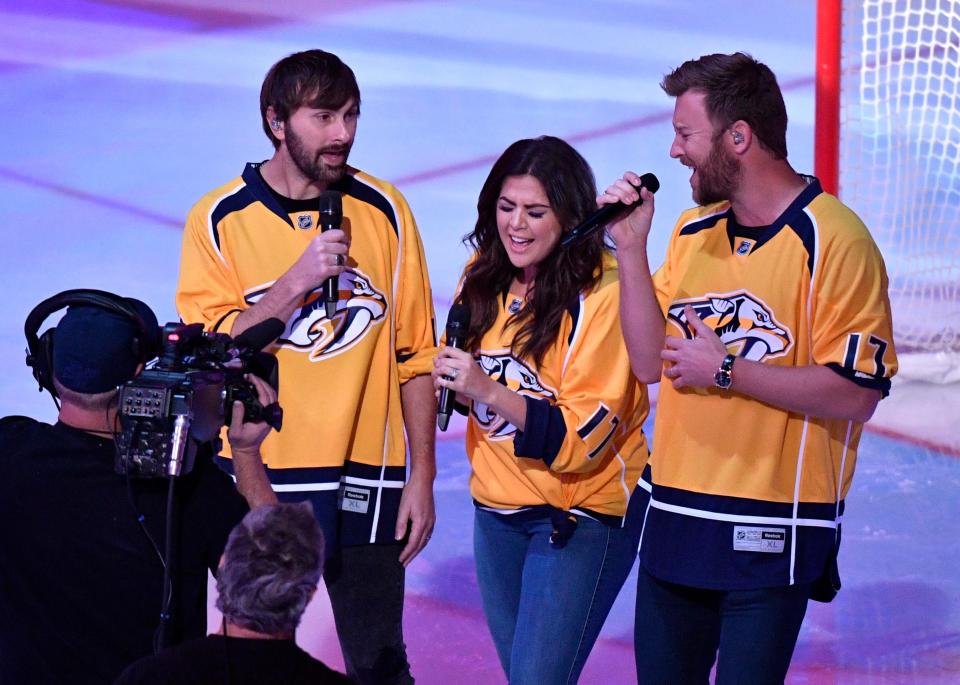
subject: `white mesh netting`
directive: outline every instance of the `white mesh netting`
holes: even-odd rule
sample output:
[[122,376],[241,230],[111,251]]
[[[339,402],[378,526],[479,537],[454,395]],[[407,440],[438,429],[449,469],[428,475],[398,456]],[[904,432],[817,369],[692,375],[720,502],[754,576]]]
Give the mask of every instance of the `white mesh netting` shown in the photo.
[[909,376],[942,382],[960,380],[960,85],[960,0],[859,0],[843,3],[840,168],[840,198],[860,215],[881,247],[888,268],[895,327],[895,340],[902,358],[901,371]]

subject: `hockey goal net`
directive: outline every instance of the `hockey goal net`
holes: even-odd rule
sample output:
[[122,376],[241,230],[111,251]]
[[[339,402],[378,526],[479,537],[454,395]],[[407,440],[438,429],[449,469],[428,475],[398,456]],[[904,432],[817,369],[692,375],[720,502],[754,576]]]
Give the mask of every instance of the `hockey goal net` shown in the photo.
[[870,229],[884,255],[889,274],[896,342],[901,359],[901,373],[909,377],[945,382],[960,380],[960,0],[820,0],[818,11],[817,140],[816,167],[825,187],[856,211]]

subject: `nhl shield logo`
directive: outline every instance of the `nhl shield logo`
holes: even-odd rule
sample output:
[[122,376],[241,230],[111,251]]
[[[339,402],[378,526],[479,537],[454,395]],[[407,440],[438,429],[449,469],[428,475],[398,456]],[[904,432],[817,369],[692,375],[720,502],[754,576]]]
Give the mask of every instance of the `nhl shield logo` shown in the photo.
[[297,217],[298,228],[303,229],[308,229],[312,228],[313,224],[311,215],[307,214],[302,214]]

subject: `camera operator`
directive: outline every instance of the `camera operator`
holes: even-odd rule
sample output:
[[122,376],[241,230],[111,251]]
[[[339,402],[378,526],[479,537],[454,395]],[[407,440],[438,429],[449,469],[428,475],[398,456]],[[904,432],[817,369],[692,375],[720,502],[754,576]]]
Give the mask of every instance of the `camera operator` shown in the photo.
[[114,685],[235,685],[271,683],[325,685],[350,684],[352,680],[330,669],[298,647],[294,640],[295,631],[320,579],[324,559],[322,531],[309,503],[284,503],[257,509],[247,514],[230,534],[217,575],[218,607],[224,614],[220,632],[140,660],[126,669]]
[[[169,564],[171,599],[163,633],[167,645],[205,635],[207,570],[215,571],[230,529],[253,507],[276,502],[262,465],[258,447],[270,430],[264,423],[243,423],[243,404],[234,403],[230,432],[237,485],[213,464],[210,449],[199,449],[192,471],[176,479],[172,499],[169,556],[164,554],[168,505],[168,480],[131,478],[115,472],[118,387],[137,376],[159,348],[159,329],[153,312],[142,302],[97,291],[68,291],[41,304],[27,319],[29,359],[39,382],[62,401],[57,422],[54,426],[16,415],[0,419],[3,468],[0,496],[0,684],[101,683],[112,681],[128,663],[153,652],[161,620],[164,568]],[[30,333],[31,322],[65,306],[58,297],[71,305],[55,329],[38,338]],[[250,376],[263,405],[276,399],[273,391],[265,382]]]

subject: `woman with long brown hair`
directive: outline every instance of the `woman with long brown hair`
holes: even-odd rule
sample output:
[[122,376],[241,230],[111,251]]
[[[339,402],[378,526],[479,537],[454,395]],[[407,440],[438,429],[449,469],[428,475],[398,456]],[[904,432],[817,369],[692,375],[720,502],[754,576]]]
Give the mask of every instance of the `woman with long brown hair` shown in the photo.
[[638,527],[628,525],[627,507],[649,451],[641,427],[648,412],[647,389],[634,378],[620,330],[618,269],[600,231],[565,249],[559,240],[596,208],[595,180],[587,163],[567,142],[548,136],[513,143],[496,161],[479,195],[477,225],[465,240],[476,250],[462,277],[456,300],[471,312],[464,348],[442,347],[433,369],[436,389],[451,388],[469,416],[466,445],[471,464],[471,492],[476,504],[474,548],[483,606],[501,662],[511,684],[575,683],[611,606],[631,568],[637,548]]

